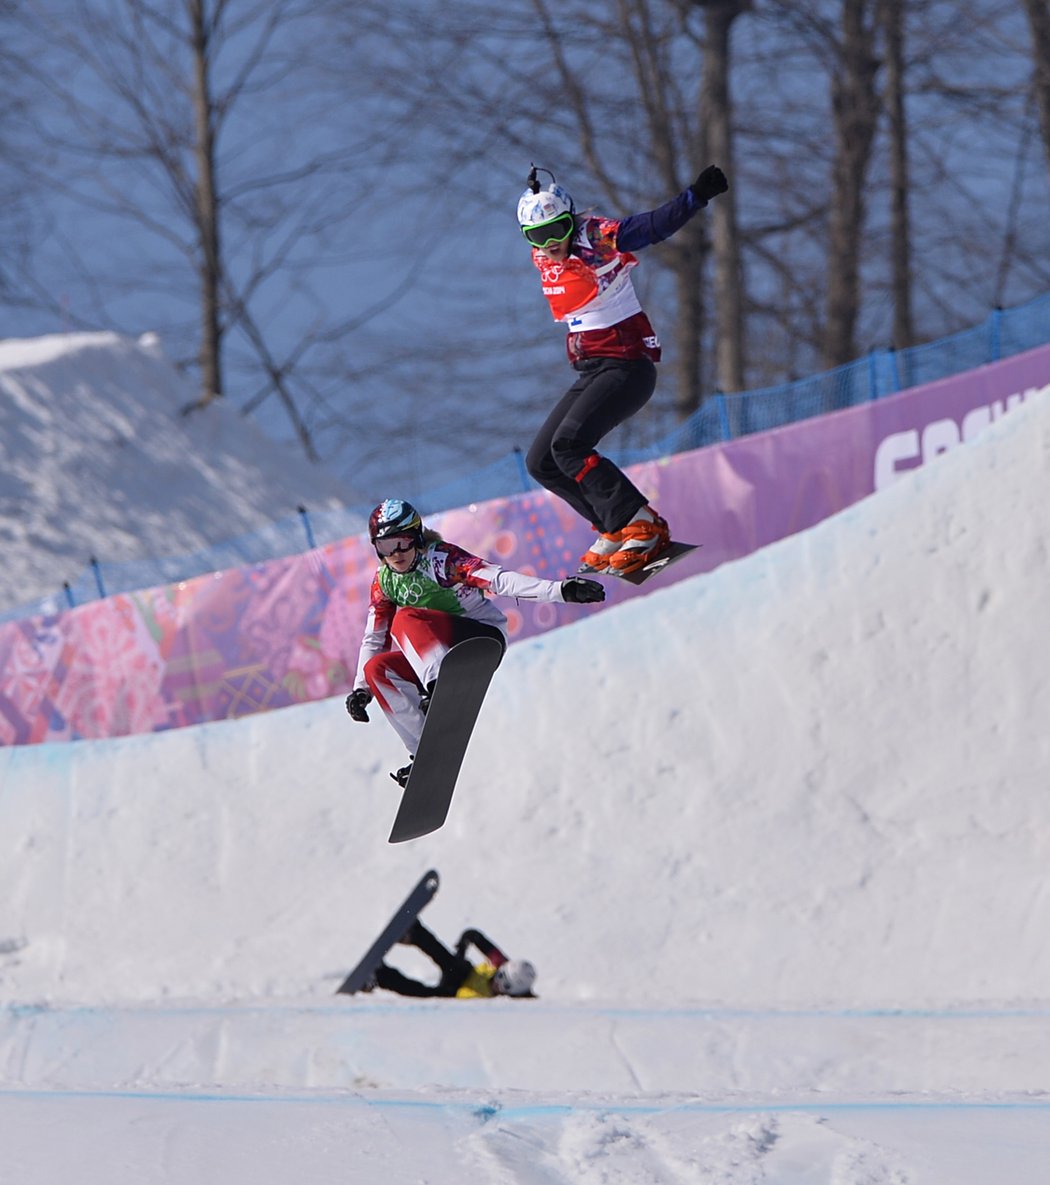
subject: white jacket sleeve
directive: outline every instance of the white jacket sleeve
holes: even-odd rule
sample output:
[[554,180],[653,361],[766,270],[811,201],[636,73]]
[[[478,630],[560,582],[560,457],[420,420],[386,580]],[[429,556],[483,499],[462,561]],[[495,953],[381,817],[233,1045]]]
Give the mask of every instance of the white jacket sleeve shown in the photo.
[[495,595],[527,600],[533,600],[547,602],[564,603],[560,580],[546,580],[488,564],[475,570],[473,575],[487,582],[489,591]]

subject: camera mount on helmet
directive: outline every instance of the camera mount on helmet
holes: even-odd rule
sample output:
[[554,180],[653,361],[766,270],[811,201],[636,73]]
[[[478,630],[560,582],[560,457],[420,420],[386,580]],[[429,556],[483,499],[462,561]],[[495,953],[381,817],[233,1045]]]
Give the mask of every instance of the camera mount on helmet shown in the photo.
[[532,162],[530,162],[530,169],[527,182],[527,187],[534,195],[540,191],[540,184],[537,177],[537,173],[543,172],[550,177],[550,181],[552,186],[556,184],[556,176],[551,170],[537,166]]

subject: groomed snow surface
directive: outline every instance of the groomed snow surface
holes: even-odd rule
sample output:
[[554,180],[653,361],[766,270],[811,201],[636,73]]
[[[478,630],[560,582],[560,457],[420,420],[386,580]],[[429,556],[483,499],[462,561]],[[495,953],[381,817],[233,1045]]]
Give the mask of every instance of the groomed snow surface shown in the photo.
[[[1045,1185],[1050,1173],[1050,618],[1046,507],[1050,504],[1050,407],[1041,399],[1012,412],[977,439],[818,527],[747,559],[510,648],[484,707],[445,828],[409,845],[386,844],[398,794],[386,773],[402,760],[393,730],[376,714],[368,727],[352,723],[338,700],[153,737],[0,750],[0,1181],[28,1185],[383,1183],[414,1185]],[[417,878],[433,866],[443,883],[423,919],[449,943],[471,925],[538,966],[537,1000],[413,1001],[382,994],[340,997],[333,991]],[[393,957],[410,973],[428,974],[428,964],[401,947]]]

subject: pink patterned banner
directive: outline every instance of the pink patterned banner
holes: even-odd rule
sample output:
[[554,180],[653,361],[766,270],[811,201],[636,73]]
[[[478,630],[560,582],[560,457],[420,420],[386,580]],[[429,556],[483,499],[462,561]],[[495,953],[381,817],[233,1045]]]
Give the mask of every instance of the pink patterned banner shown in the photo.
[[[0,624],[0,745],[122,736],[235,717],[346,693],[353,674],[376,557],[362,536],[308,552],[135,593],[117,595],[56,614]],[[645,589],[609,581],[606,604],[591,607],[503,603],[514,642],[707,570],[813,525],[979,431],[1011,407],[1050,389],[1049,346],[870,404],[734,441],[631,467],[630,476],[671,523],[675,537],[704,546]],[[593,534],[573,513],[543,491],[445,512],[427,521],[447,539],[513,569],[556,579],[573,573]]]

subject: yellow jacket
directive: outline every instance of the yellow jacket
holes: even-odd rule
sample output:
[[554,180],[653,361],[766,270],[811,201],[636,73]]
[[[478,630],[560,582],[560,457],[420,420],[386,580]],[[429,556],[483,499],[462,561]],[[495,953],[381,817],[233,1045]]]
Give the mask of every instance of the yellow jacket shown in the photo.
[[495,995],[492,982],[497,969],[494,965],[487,961],[474,966],[456,993],[456,998],[464,999],[475,998],[489,998]]

